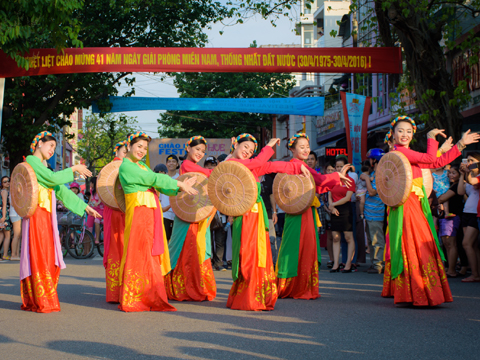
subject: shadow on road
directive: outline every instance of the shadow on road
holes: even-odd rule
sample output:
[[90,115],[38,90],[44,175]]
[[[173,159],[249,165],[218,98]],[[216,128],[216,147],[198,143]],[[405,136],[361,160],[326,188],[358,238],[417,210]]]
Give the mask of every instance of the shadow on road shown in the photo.
[[130,348],[111,344],[99,343],[99,342],[59,340],[60,341],[52,341],[47,343],[46,348],[62,352],[66,354],[74,354],[78,355],[104,359],[138,359],[159,360],[178,359],[178,357],[170,357],[155,355],[144,354]]

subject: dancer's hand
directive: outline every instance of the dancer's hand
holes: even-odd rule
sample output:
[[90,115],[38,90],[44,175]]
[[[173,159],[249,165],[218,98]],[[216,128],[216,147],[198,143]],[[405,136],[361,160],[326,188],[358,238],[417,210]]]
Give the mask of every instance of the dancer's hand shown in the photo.
[[102,218],[102,216],[95,210],[89,206],[87,204],[86,210],[84,211],[86,211],[88,215],[93,216],[95,218]]
[[480,136],[480,134],[476,133],[471,133],[471,131],[469,128],[463,135],[461,140],[465,146],[470,144],[479,142]]
[[273,148],[276,145],[280,145],[281,140],[279,139],[281,138],[273,138],[268,142],[267,146],[269,146]]
[[334,206],[331,211],[331,215],[332,214],[336,216],[339,216],[339,212]]
[[352,167],[352,165],[351,164],[347,164],[343,166],[340,172],[340,174],[341,174],[345,176]]
[[85,165],[81,164],[77,164],[79,165],[75,165],[72,167],[71,168],[73,172],[77,172],[81,175],[80,176],[84,178],[93,176],[92,175],[92,173]]
[[197,179],[195,175],[194,177],[188,179],[184,181],[177,181],[177,184],[181,190],[185,192],[190,195],[197,195],[198,193],[198,191],[194,188],[192,187],[196,182]]
[[442,145],[439,149],[439,150],[442,154],[445,153],[450,150],[453,146],[453,141],[452,137],[449,137]]
[[310,172],[305,165],[302,164],[301,167],[301,172],[300,176],[307,177],[311,176],[310,175]]
[[447,135],[443,133],[446,131],[443,129],[433,129],[427,133],[427,138],[435,139],[437,135],[440,135],[444,137],[445,138],[447,138]]
[[341,173],[339,173],[341,183],[347,186],[348,188],[351,184],[351,179],[347,177],[347,176]]

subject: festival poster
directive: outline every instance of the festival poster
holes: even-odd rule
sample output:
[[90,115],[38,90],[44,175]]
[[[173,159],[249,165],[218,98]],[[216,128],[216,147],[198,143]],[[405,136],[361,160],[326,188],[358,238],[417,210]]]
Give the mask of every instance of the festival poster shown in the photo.
[[[149,155],[148,159],[150,168],[153,169],[158,164],[166,164],[166,158],[170,155],[175,155],[180,158],[186,155],[185,150],[185,143],[190,139],[186,138],[179,138],[169,139],[165,138],[161,139],[157,138],[151,141],[149,145]],[[222,154],[230,154],[231,139],[206,139],[207,143],[207,150],[205,156],[198,164],[203,167],[204,161],[208,156],[213,156],[216,158]]]
[[354,166],[357,173],[361,172],[361,161],[365,158],[367,150],[368,117],[370,113],[371,97],[356,94],[341,92],[341,96],[344,114],[345,125],[348,150],[347,149],[349,162]]

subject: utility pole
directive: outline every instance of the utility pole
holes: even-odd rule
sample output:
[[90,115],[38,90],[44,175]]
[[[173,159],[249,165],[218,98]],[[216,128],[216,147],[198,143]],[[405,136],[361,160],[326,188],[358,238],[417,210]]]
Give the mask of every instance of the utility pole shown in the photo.
[[[65,166],[66,162],[66,127],[65,125],[62,129],[63,134],[62,135],[62,166],[64,170],[67,167]],[[64,114],[63,119],[64,117],[64,121],[66,121],[66,117]]]

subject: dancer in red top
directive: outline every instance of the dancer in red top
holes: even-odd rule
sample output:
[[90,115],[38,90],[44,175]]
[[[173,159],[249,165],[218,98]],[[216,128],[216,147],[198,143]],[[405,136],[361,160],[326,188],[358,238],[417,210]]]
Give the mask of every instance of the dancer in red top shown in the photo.
[[[279,298],[314,299],[320,297],[319,292],[318,263],[321,262],[320,245],[318,237],[318,227],[322,225],[319,219],[317,209],[321,204],[316,196],[311,206],[304,214],[296,215],[286,214],[284,230],[276,268]],[[309,137],[304,133],[299,133],[290,138],[287,148],[292,151],[293,158],[290,162],[304,164],[310,153]],[[333,186],[341,184],[341,180],[347,183],[351,181],[345,176],[346,168],[344,173],[337,172],[329,175],[318,174],[314,169],[307,167],[314,178],[318,193],[328,192]]]
[[255,311],[266,310],[273,310],[278,296],[276,281],[272,260],[268,229],[268,219],[261,195],[259,177],[265,174],[274,173],[304,174],[304,176],[309,176],[309,172],[304,164],[289,162],[267,162],[274,153],[273,146],[280,143],[280,139],[272,139],[254,159],[250,159],[258,148],[256,139],[251,134],[242,134],[232,140],[232,157],[226,161],[236,161],[246,166],[252,173],[257,181],[258,191],[257,201],[250,211],[234,219],[232,238],[232,276],[234,281],[228,297],[227,305],[230,309]]
[[413,179],[412,192],[404,205],[390,209],[388,217],[388,228],[387,235],[389,242],[387,249],[383,291],[382,297],[394,297],[394,303],[411,303],[416,306],[435,306],[445,302],[453,301],[442,261],[444,257],[439,245],[423,182],[421,168],[427,168],[432,169],[442,167],[449,163],[459,156],[466,145],[478,142],[480,136],[475,133],[466,132],[458,143],[441,156],[437,157],[438,142],[434,139],[438,135],[446,137],[444,130],[434,129],[427,134],[427,153],[421,153],[414,151],[409,148],[410,143],[416,131],[416,126],[414,120],[406,116],[401,116],[392,121],[390,130],[385,138],[385,142],[393,142],[393,150],[399,151],[406,156],[412,167]]

